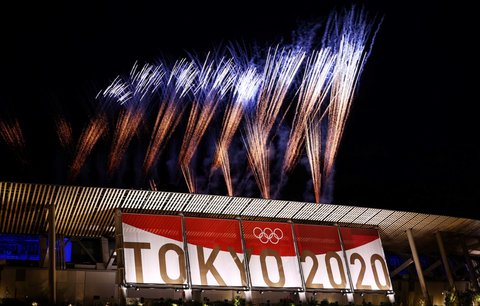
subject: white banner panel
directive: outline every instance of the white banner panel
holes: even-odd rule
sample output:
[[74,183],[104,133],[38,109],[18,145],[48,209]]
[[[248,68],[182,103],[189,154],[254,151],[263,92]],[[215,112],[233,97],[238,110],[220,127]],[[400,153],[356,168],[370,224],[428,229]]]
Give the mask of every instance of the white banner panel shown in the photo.
[[186,235],[186,239],[188,243],[188,252],[192,282],[193,286],[212,286],[235,287],[246,287],[247,285],[244,262],[244,258],[241,239],[240,225],[238,220],[229,220],[198,218],[185,218]]
[[307,290],[308,289],[350,289],[350,285],[339,235],[337,227],[300,224],[294,224],[298,248]]
[[353,285],[355,290],[392,290],[392,286],[380,238],[377,230],[354,228],[341,228],[341,233],[352,278]]
[[181,218],[178,216],[165,216],[133,214],[122,214],[122,220],[125,262],[125,280],[127,283],[148,284],[187,284],[181,223]]
[[293,241],[291,225],[286,223],[247,221],[243,221],[243,232],[247,250],[250,274],[253,287],[288,288],[302,288],[298,261]]

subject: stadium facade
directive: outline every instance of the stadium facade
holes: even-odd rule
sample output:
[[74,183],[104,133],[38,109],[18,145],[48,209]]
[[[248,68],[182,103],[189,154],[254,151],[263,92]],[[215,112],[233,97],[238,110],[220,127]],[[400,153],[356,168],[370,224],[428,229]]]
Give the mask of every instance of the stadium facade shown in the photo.
[[0,182],[0,301],[90,305],[103,304],[174,304],[196,302],[205,304],[250,302],[257,305],[330,302],[380,305],[391,302],[404,305],[443,305],[452,292],[470,295],[475,304],[479,286],[480,221],[447,216],[364,207],[157,191]]

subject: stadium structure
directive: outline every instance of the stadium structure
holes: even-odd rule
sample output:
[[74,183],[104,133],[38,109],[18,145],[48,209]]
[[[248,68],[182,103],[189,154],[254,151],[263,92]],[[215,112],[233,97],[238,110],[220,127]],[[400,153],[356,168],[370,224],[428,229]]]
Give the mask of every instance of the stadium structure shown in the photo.
[[[193,303],[212,305],[247,302],[257,305],[296,303],[383,304],[394,302],[400,305],[444,305],[449,298],[464,298],[468,293],[472,303],[476,303],[479,281],[480,221],[455,217],[375,208],[223,196],[142,190],[0,182],[0,302],[15,301],[35,305],[102,305],[125,304],[166,305]],[[134,226],[147,228],[151,235],[174,236],[173,224],[178,218],[180,235],[177,252],[173,241],[168,244],[174,246],[157,252],[152,241],[146,248],[128,241],[142,236]],[[348,245],[357,232],[359,239],[372,232],[379,234],[380,250],[368,259],[363,251],[350,252]],[[198,243],[211,244],[222,238],[233,245],[238,237],[238,252],[230,251],[241,273],[237,281],[233,279],[234,269],[230,271],[219,246],[206,251]],[[264,276],[270,274],[266,284],[256,282],[255,251],[241,252],[256,237],[262,243],[272,243],[271,251],[260,251],[259,263]],[[281,252],[275,255],[275,239],[294,240],[293,267],[298,266],[291,271]],[[338,236],[341,250],[326,253],[327,259],[304,252],[309,242],[312,249],[319,240],[333,246]],[[243,234],[223,231],[216,237],[217,225],[229,223],[243,230]],[[150,264],[151,256],[158,265],[164,280],[147,279],[150,272],[159,270]],[[321,269],[325,264],[332,287],[322,280]],[[193,251],[203,256],[199,271],[194,267],[197,260]],[[326,233],[333,230],[333,238],[321,237],[313,232]],[[279,272],[271,273],[272,260],[277,260]],[[138,262],[143,259],[143,277],[138,275]],[[169,263],[173,253],[179,255],[175,265]],[[246,232],[250,225],[253,229],[253,237]],[[383,276],[379,277],[383,262],[385,267]],[[318,268],[318,276],[312,272],[316,264]],[[143,252],[151,249],[155,257]],[[338,269],[344,276],[335,275]],[[272,228],[269,233],[263,225]],[[151,229],[158,225],[160,230]],[[319,263],[315,258],[325,260]]]

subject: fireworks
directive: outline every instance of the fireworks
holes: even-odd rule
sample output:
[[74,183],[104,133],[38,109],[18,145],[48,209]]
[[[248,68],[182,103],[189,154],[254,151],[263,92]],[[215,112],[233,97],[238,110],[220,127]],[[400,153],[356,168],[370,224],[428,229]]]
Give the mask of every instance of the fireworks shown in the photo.
[[163,89],[161,98],[159,104],[154,126],[143,164],[144,173],[148,173],[157,159],[165,144],[168,140],[177,126],[184,110],[183,99],[188,92],[192,90],[194,80],[198,72],[195,66],[183,59],[175,64]]
[[232,72],[232,61],[221,59],[217,67],[214,67],[214,62],[207,59],[200,71],[198,79],[198,83],[194,97],[184,136],[179,158],[179,163],[190,192],[196,192],[196,187],[192,171],[190,168],[190,163],[201,140],[214,115],[219,103],[232,86],[236,76]]
[[322,140],[321,135],[321,120],[318,116],[314,116],[310,121],[306,123],[306,150],[308,159],[310,166],[312,178],[315,202],[319,203],[321,199],[322,176],[321,159]]
[[[127,165],[135,169],[129,172],[143,177],[133,180],[153,189],[160,189],[162,185],[156,182],[169,175],[182,174],[189,192],[198,192],[214,186],[225,188],[228,195],[232,196],[238,192],[234,182],[245,184],[256,183],[256,192],[265,198],[270,198],[272,187],[282,185],[275,178],[291,174],[296,167],[303,167],[309,162],[314,197],[316,202],[322,201],[322,184],[330,178],[359,79],[373,41],[372,32],[374,22],[369,22],[364,12],[353,9],[342,16],[332,15],[326,26],[322,44],[311,50],[312,44],[271,47],[250,57],[244,54],[217,52],[223,56],[207,55],[205,59],[193,57],[176,61],[172,67],[165,63],[139,65],[135,63],[128,74],[117,77],[96,96],[97,110],[79,135],[74,135],[71,123],[62,117],[55,121],[58,140],[63,149],[71,150],[77,137],[77,143],[69,168],[69,178],[75,181],[94,151],[107,152],[106,158],[96,160],[97,164],[106,163],[95,169],[107,173],[111,177],[122,175],[121,168],[127,166],[124,159],[132,152],[136,156]],[[26,146],[18,120],[10,123],[0,121],[0,133],[6,143],[17,151],[23,151]],[[200,175],[208,177],[209,182],[198,183]],[[220,168],[223,178],[213,175]],[[97,144],[103,144],[98,150],[93,150]],[[279,130],[284,134],[277,138]]]
[[230,171],[230,165],[228,153],[228,149],[239,126],[243,116],[244,110],[256,97],[261,80],[254,67],[249,67],[248,69],[241,73],[235,85],[234,99],[227,106],[223,118],[221,134],[216,149],[216,153],[213,164],[213,169],[221,166],[226,184],[228,195],[233,197],[233,188]]
[[305,139],[305,130],[308,121],[319,114],[322,110],[322,106],[331,84],[331,73],[335,60],[335,55],[331,52],[330,48],[325,48],[321,50],[313,52],[308,61],[305,69],[304,74],[300,88],[297,105],[288,143],[283,166],[285,172],[291,171],[297,162],[301,152]]
[[25,149],[26,145],[22,130],[19,121],[16,119],[10,122],[6,121],[0,121],[0,134],[4,140],[14,152],[18,153],[17,157],[22,163],[26,162],[25,157]]
[[326,145],[324,161],[324,176],[328,177],[331,173],[351,106],[353,100],[354,92],[368,55],[369,41],[372,28],[372,24],[367,22],[365,13],[361,11],[358,13],[352,10],[346,14],[343,20],[340,34],[333,33],[334,41],[339,41],[337,54],[337,58],[333,74],[333,82],[331,92],[330,104],[328,112],[328,124]]
[[61,146],[66,150],[70,150],[73,142],[73,136],[71,124],[64,118],[57,118],[56,123],[55,121],[57,135]]
[[87,158],[90,154],[95,145],[101,137],[105,134],[108,129],[108,123],[107,119],[104,114],[100,114],[91,120],[85,129],[82,133],[79,140],[74,158],[72,163],[70,167],[70,179],[73,180],[77,177]]
[[150,99],[161,83],[162,78],[164,74],[162,66],[145,65],[140,71],[136,71],[138,67],[135,63],[130,73],[130,80],[124,84],[128,86],[123,86],[116,81],[109,88],[103,92],[103,96],[115,99],[123,107],[120,112],[114,132],[107,170],[111,174],[117,169],[126,151],[128,146],[139,127],[144,117],[145,112],[150,102]]
[[303,51],[297,52],[282,50],[277,54],[277,49],[272,53],[268,54],[255,113],[252,118],[247,118],[246,137],[246,145],[248,153],[248,161],[262,195],[265,198],[270,198],[270,182],[268,144],[270,135],[282,106],[283,102],[301,64],[305,56]]

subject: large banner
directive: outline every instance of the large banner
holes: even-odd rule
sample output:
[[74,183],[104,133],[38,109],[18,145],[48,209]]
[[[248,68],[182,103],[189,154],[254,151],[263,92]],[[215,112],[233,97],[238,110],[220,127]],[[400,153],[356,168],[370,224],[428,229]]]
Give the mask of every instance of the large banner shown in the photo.
[[[392,290],[392,287],[380,238],[377,230],[327,226],[270,222],[181,217],[177,216],[136,214],[122,213],[122,225],[125,274],[125,282],[132,284],[177,286],[190,284],[194,287],[235,288],[267,288],[312,289],[353,289],[363,291]],[[300,268],[303,273],[305,284],[302,283]],[[186,243],[188,250],[183,250]]]
[[287,223],[249,221],[243,221],[243,231],[248,257],[250,275],[253,288],[254,287],[287,288],[302,288],[298,261],[295,250],[291,225]]
[[305,283],[307,289],[319,289],[323,288],[336,289],[350,289],[350,284],[348,279],[347,270],[337,228],[332,226],[323,226],[299,224],[294,225],[296,235],[299,254],[302,266]]
[[247,285],[244,262],[244,258],[241,239],[240,225],[238,220],[207,219],[203,218],[185,218],[186,236],[188,244],[188,254],[192,281],[192,285],[207,286],[246,287]]
[[125,280],[127,283],[148,284],[173,284],[178,285],[187,283],[185,259],[183,248],[183,238],[181,222],[181,217],[177,216],[144,215],[140,214],[122,214],[125,267]]
[[341,228],[340,230],[343,241],[352,279],[354,290],[392,290],[392,287],[380,238],[377,230],[354,228]]

